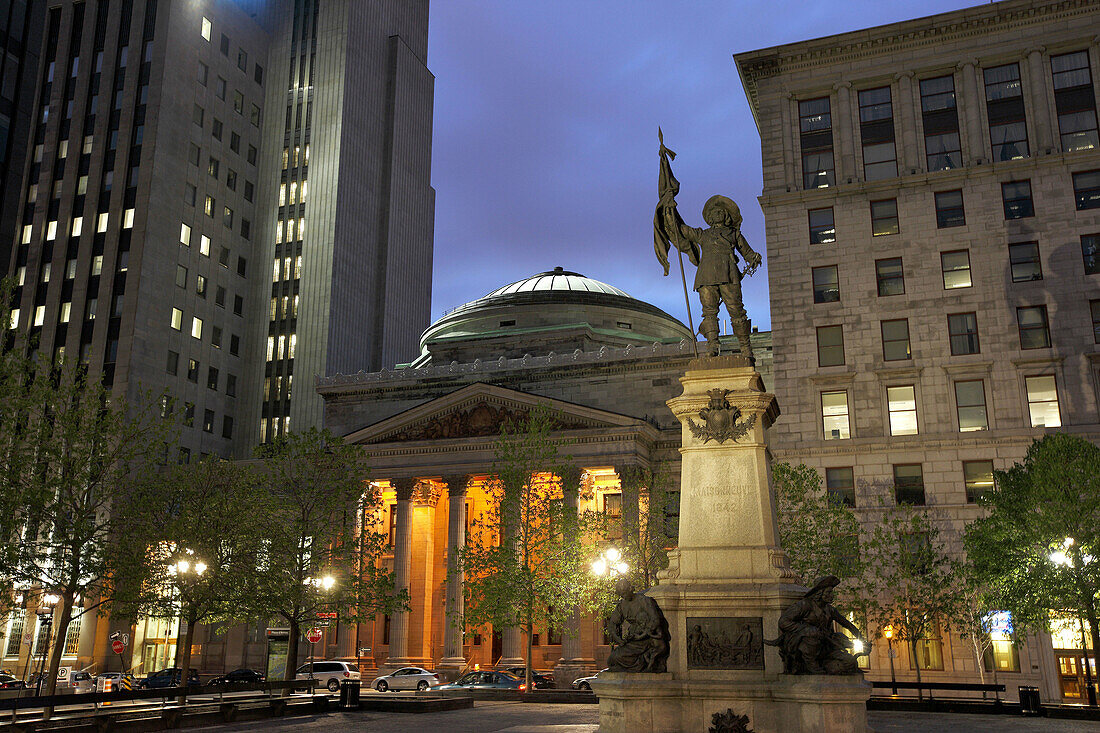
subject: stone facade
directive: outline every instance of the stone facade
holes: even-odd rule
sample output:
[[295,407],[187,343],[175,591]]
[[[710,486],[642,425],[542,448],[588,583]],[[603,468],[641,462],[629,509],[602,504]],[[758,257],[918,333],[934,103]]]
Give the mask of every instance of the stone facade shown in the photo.
[[[895,485],[895,467],[922,474],[924,502],[956,532],[979,513],[964,481],[964,461],[973,473],[1006,468],[1022,458],[1030,442],[1055,426],[1100,442],[1100,351],[1095,331],[1100,284],[1082,245],[1100,231],[1100,198],[1086,190],[1100,164],[1093,112],[1090,134],[1073,135],[1067,110],[1088,108],[1100,78],[1100,5],[1084,1],[1050,3],[1011,0],[836,36],[743,53],[735,57],[761,136],[765,188],[760,199],[766,220],[774,348],[774,389],[785,412],[771,432],[775,459],[804,463],[852,482],[857,511],[868,521],[872,494]],[[1050,636],[1029,639],[999,672],[1012,697],[1018,684],[1041,684],[1044,699],[1063,700],[1058,656],[1075,657],[1075,651],[1053,650]],[[978,681],[973,654],[960,638],[942,636],[942,668],[924,671],[925,680]],[[886,649],[876,647],[869,677],[889,680]],[[1018,320],[1040,315],[1044,305],[1050,329],[1021,329]],[[912,679],[907,650],[899,650],[898,677]],[[1030,182],[1031,216],[1021,194],[1023,181]],[[973,320],[956,318],[954,345],[948,316],[971,313]],[[818,155],[826,148],[831,156],[831,178]]]

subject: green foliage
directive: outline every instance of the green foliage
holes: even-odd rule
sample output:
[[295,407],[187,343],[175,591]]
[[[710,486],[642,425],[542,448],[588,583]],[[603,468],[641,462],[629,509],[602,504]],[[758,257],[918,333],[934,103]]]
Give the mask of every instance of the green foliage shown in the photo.
[[460,552],[459,563],[465,578],[465,624],[474,628],[490,624],[499,629],[520,626],[527,632],[529,662],[533,629],[543,624],[571,633],[570,622],[574,608],[588,608],[596,594],[589,592],[595,585],[588,568],[596,553],[593,540],[599,521],[594,512],[575,512],[564,499],[564,492],[578,490],[576,486],[563,485],[561,477],[576,475],[568,457],[560,454],[561,441],[553,436],[554,416],[548,408],[540,405],[519,422],[506,424],[497,443],[491,479],[486,488],[490,496],[489,508],[473,520],[467,544]]
[[[346,444],[329,431],[313,429],[280,437],[276,443],[257,449],[257,457],[263,459],[258,467],[265,490],[260,503],[254,509],[266,530],[258,560],[260,571],[253,596],[244,604],[250,616],[260,619],[281,618],[291,628],[288,659],[296,660],[300,626],[314,619],[318,611],[334,610],[346,621],[354,622],[407,607],[407,593],[395,594],[392,574],[376,566],[386,538],[379,525],[380,492],[369,484],[369,474],[357,448]],[[320,581],[329,575],[335,583],[327,589]],[[295,673],[293,661],[287,664],[287,680]]]
[[[639,589],[651,588],[657,581],[657,573],[668,566],[668,550],[678,543],[677,528],[669,522],[669,510],[678,509],[679,493],[674,491],[668,464],[659,464],[652,468],[634,466],[626,467],[620,476],[623,498],[622,517],[614,521],[608,520],[606,530],[611,534],[621,534],[623,558],[630,568],[630,576]],[[629,504],[637,497],[637,513]],[[635,487],[636,493],[629,493],[626,487]]]
[[1032,444],[1023,460],[1006,471],[995,471],[995,488],[980,500],[989,513],[970,524],[965,535],[966,550],[977,573],[985,579],[994,602],[1003,610],[1010,611],[1017,630],[1049,630],[1052,611],[1076,616],[1088,622],[1095,647],[1100,647],[1100,630],[1098,620],[1098,579],[1100,575],[1100,447],[1072,434],[1052,433]]

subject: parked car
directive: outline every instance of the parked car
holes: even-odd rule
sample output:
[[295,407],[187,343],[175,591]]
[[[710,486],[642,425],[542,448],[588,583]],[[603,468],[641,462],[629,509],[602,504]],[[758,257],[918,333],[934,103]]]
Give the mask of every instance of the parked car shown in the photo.
[[96,682],[90,673],[86,671],[72,671],[68,678],[68,686],[73,689],[76,694],[95,692]]
[[0,674],[0,689],[26,689],[26,683],[22,680],[10,674]]
[[265,675],[258,671],[246,668],[239,668],[228,673],[214,678],[209,681],[209,685],[238,684],[253,684],[265,682]]
[[602,673],[607,671],[606,668],[590,676],[579,678],[573,681],[572,688],[578,690],[591,690],[591,681],[597,678]]
[[[551,672],[532,670],[531,675],[534,689],[549,689],[555,687],[555,678]],[[526,669],[520,665],[519,667],[509,667],[504,670],[523,680],[526,680]]]
[[[181,675],[182,669],[173,667],[157,671],[149,675],[138,684],[141,689],[163,689],[181,686]],[[196,669],[189,669],[187,687],[192,688],[201,688],[201,683]]]
[[439,686],[434,689],[443,690],[498,689],[510,689],[522,691],[526,689],[525,681],[508,672],[500,671],[479,671],[467,673],[452,683]]
[[357,664],[339,661],[318,661],[304,664],[296,670],[295,681],[309,680],[311,676],[310,669],[312,664],[312,678],[315,684],[321,683],[331,692],[338,692],[340,682],[346,679],[355,680],[360,680],[360,674]]
[[391,674],[376,677],[370,685],[380,692],[385,692],[389,690],[426,690],[439,684],[438,675],[419,667],[405,667],[397,670]]

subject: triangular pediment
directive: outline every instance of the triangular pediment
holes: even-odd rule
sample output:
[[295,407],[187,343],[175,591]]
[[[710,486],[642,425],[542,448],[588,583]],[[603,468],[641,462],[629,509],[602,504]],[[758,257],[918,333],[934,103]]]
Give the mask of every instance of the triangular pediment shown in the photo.
[[362,445],[369,444],[493,437],[498,436],[505,422],[521,420],[539,404],[547,405],[554,415],[555,429],[562,431],[634,427],[645,425],[643,420],[611,412],[484,383],[474,383],[351,433],[344,438],[347,443]]

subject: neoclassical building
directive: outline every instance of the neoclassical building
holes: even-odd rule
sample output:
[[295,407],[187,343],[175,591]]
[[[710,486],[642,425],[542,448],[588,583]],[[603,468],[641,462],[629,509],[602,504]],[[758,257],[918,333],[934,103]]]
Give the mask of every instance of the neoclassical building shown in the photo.
[[[691,331],[672,316],[605,283],[559,268],[510,284],[447,313],[421,336],[422,356],[403,369],[319,378],[316,389],[325,401],[325,425],[368,454],[373,479],[383,491],[391,548],[382,561],[395,571],[398,587],[410,590],[411,610],[358,628],[359,649],[372,649],[363,662],[389,667],[405,663],[455,670],[467,665],[520,661],[525,641],[519,633],[500,629],[468,629],[464,637],[451,621],[461,613],[461,587],[454,577],[448,583],[447,560],[464,543],[470,520],[485,510],[497,436],[504,421],[522,416],[539,403],[549,405],[557,415],[556,435],[565,438],[578,475],[567,479],[585,484],[582,507],[614,515],[637,510],[639,486],[620,480],[628,467],[650,467],[667,460],[674,483],[679,479],[680,426],[664,402],[680,393],[679,379],[694,354]],[[562,637],[543,628],[534,635],[534,667],[547,668],[563,662],[576,671],[601,665],[608,651],[600,624],[578,618],[579,635]],[[760,333],[752,337],[764,380],[770,382],[770,334]],[[354,642],[349,638],[330,650],[337,657],[356,658]],[[725,348],[736,349],[736,339],[725,337]]]

